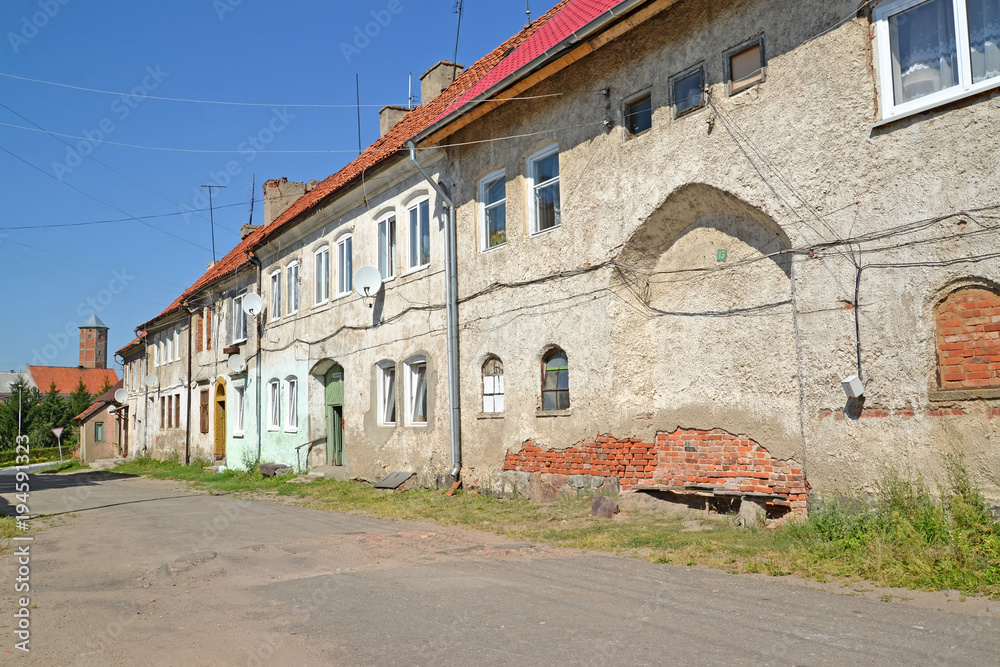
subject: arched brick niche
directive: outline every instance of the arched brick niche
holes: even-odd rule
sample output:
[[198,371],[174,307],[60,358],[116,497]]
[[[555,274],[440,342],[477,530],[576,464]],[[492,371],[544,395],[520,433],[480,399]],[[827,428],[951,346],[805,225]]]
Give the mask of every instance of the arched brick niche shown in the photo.
[[984,287],[965,287],[952,292],[935,307],[935,315],[937,330],[937,386],[941,391],[958,390],[976,390],[1000,388],[1000,295]]

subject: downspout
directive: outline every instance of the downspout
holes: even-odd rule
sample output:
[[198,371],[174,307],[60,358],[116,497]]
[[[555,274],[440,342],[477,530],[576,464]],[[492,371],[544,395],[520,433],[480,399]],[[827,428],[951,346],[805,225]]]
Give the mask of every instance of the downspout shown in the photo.
[[186,410],[185,455],[185,465],[190,465],[190,452],[192,400],[192,346],[193,312],[185,303],[184,306],[188,313],[187,360],[187,374],[186,391],[187,395]]
[[416,147],[412,140],[407,142],[410,152],[410,159],[418,171],[431,186],[449,209],[449,218],[445,238],[446,308],[446,322],[447,334],[446,343],[448,367],[449,413],[450,436],[453,468],[452,475],[455,482],[459,482],[462,463],[461,436],[458,345],[458,331],[457,316],[458,312],[457,295],[456,247],[457,243],[455,216],[455,204],[439,183],[434,180],[420,164],[416,157]]
[[[261,350],[263,322],[256,315],[253,320],[256,331],[256,345],[255,356],[257,361],[256,366],[257,381],[255,390],[257,439],[258,443],[256,460],[259,467],[262,454],[262,431],[261,392],[261,369],[262,357]],[[245,253],[248,260],[257,268],[257,294],[262,296],[262,261],[251,251],[246,249]]]

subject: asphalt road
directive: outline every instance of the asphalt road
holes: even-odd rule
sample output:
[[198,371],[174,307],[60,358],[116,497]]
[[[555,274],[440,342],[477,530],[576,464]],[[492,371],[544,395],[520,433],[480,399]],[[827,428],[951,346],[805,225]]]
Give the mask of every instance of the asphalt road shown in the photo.
[[[328,513],[289,505],[188,493],[172,482],[80,474],[31,476],[31,509],[46,516],[30,545],[30,654],[15,649],[16,571],[16,556],[6,551],[0,573],[2,597],[0,663],[52,665],[422,665],[426,664],[591,665],[805,665],[908,664],[990,665],[1000,663],[1000,614],[983,601],[963,601],[945,594],[896,603],[837,593],[773,578],[748,577],[523,543],[486,533]],[[0,481],[5,504],[13,501],[10,476]]]

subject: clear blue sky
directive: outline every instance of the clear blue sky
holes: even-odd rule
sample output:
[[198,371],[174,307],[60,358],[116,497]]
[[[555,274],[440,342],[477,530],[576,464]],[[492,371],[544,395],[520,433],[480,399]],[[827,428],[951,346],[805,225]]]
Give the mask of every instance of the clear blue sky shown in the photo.
[[[220,258],[238,242],[238,228],[248,221],[252,178],[256,174],[258,200],[262,182],[269,178],[323,179],[355,157],[358,143],[354,74],[361,75],[361,137],[365,147],[378,137],[378,110],[383,104],[406,104],[408,75],[414,75],[414,95],[419,95],[419,75],[437,61],[454,57],[457,20],[454,0],[368,0],[347,2],[236,0],[177,0],[153,3],[97,3],[80,0],[4,0],[0,12],[0,74],[89,88],[175,98],[260,103],[265,106],[235,106],[153,100],[88,92],[0,75],[0,174],[6,190],[0,218],[0,370],[21,369],[27,364],[77,365],[77,327],[94,312],[110,327],[110,354],[134,337],[133,327],[155,316],[203,273],[212,256],[208,212],[74,227],[44,228],[40,226],[179,213],[182,207],[201,208],[199,184],[229,181],[227,189],[215,191],[215,245]],[[468,0],[465,4],[457,59],[467,67],[525,24],[525,3],[520,0]],[[74,149],[50,135],[9,126],[35,127],[89,140],[63,137]],[[111,143],[227,153],[162,151],[116,146]],[[284,108],[288,104],[344,104],[349,108]],[[535,18],[555,4],[548,0],[531,7]],[[267,153],[266,151],[321,151],[336,153]],[[254,216],[261,221],[264,207],[258,202]],[[228,162],[237,176],[224,178]],[[365,28],[376,37],[357,37]],[[258,151],[247,139],[257,137]]]

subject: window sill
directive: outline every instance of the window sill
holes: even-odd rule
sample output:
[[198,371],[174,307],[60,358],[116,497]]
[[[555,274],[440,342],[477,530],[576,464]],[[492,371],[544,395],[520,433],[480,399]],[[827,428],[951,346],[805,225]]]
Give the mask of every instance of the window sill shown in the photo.
[[504,242],[492,247],[486,248],[481,248],[481,254],[486,254],[490,252],[504,248],[508,244],[505,240]]
[[530,235],[531,237],[535,237],[550,233],[561,229],[561,223],[559,224],[541,231],[533,231]]
[[241,438],[241,440],[244,436],[244,432],[235,433],[234,431],[233,436],[233,438]]
[[625,129],[625,142],[644,136],[652,131],[652,127],[637,133],[632,133]]
[[981,388],[979,389],[943,390],[933,389],[929,392],[928,397],[931,402],[948,402],[974,400],[981,400],[1000,399],[1000,388]]
[[405,277],[429,268],[430,263],[425,264],[408,269],[402,274],[402,277]]
[[917,105],[890,114],[872,124],[873,130],[894,122],[943,107],[951,103],[961,101],[974,96],[1000,89],[1000,79],[992,78],[987,81],[976,84],[967,89],[940,97],[935,97]]
[[505,413],[501,412],[493,413],[489,413],[483,412],[476,415],[476,419],[484,420],[495,419],[502,419],[505,417]]
[[545,418],[568,417],[572,415],[572,409],[568,409],[564,410],[536,410],[536,418]]
[[380,423],[377,425],[381,428],[394,429],[398,425],[395,423]]
[[294,434],[298,433],[298,428],[296,427],[294,428],[286,428],[284,429],[284,433],[290,434]]
[[415,422],[411,423],[408,423],[407,426],[412,427],[414,427],[423,428],[427,426],[427,422]]
[[269,426],[267,429],[268,432],[280,432],[280,427]]
[[702,110],[706,108],[706,104],[702,103],[694,107],[687,109],[681,113],[673,112],[673,120],[677,121],[693,115]]
[[325,306],[328,306],[331,300],[327,299],[325,300],[315,304],[311,307],[314,310],[319,309]]

